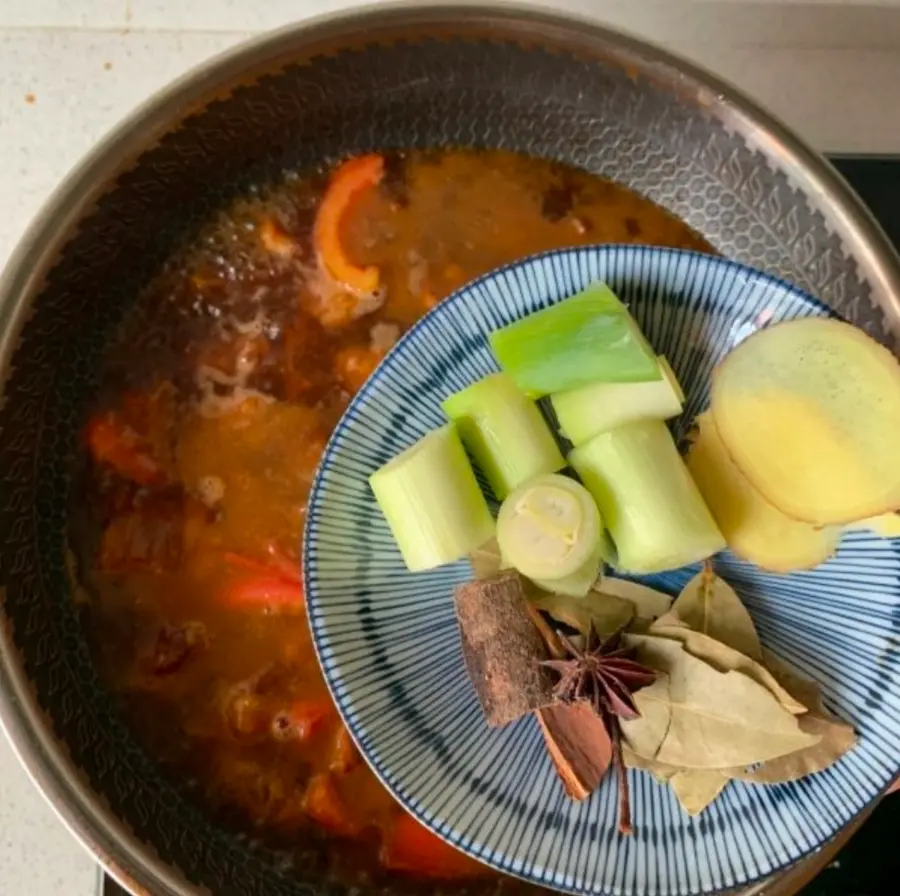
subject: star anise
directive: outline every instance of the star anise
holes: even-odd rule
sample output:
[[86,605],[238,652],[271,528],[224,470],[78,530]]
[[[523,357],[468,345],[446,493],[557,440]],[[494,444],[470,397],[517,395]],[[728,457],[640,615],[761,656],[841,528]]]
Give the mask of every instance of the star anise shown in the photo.
[[561,702],[590,701],[599,715],[611,714],[627,720],[637,718],[639,714],[632,696],[633,692],[654,682],[657,674],[634,659],[635,649],[623,645],[621,631],[604,640],[600,639],[591,625],[583,648],[579,648],[564,634],[556,633],[567,654],[568,658],[546,660],[542,664],[558,673],[560,678],[554,689],[554,697]]
[[567,654],[566,658],[546,660],[542,664],[556,672],[560,677],[554,689],[554,698],[565,703],[584,701],[590,703],[607,728],[613,747],[620,794],[619,815],[619,828],[622,833],[631,833],[630,806],[626,771],[622,755],[620,719],[632,720],[640,716],[632,693],[655,682],[656,672],[634,659],[635,649],[623,644],[621,630],[604,640],[599,638],[592,625],[581,649],[562,633],[556,633],[559,642]]

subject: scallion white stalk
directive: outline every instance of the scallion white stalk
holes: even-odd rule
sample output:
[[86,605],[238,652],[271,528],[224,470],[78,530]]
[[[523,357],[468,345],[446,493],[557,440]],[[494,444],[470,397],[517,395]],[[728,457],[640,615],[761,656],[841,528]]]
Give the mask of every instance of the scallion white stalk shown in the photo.
[[725,541],[677,449],[665,423],[658,421],[640,421],[602,433],[569,454],[569,462],[597,502],[607,531],[615,544],[616,554],[613,565],[624,573],[650,573],[676,568],[702,560],[725,548]]
[[551,401],[562,434],[577,447],[584,444],[599,433],[639,420],[666,420],[679,415],[683,408],[684,394],[670,366],[664,357],[659,357],[658,362],[662,378],[650,382],[620,383],[600,382],[552,395]]
[[547,423],[534,402],[526,397],[507,374],[499,373],[484,378],[442,402],[442,408],[447,416],[456,423],[463,443],[486,477],[496,497],[501,500],[522,483],[541,475],[558,471],[565,466],[565,461]]
[[470,464],[455,426],[451,423],[428,434],[369,477],[370,486],[387,521],[408,569],[412,571],[426,570],[460,559],[493,537],[495,524]]

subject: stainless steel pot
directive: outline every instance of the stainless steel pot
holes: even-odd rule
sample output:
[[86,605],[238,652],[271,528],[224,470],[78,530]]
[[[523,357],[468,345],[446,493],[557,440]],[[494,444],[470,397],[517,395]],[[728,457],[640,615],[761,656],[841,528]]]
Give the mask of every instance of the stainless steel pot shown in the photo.
[[284,167],[308,166],[373,148],[458,144],[510,148],[571,163],[630,185],[686,220],[725,254],[793,280],[886,342],[896,344],[900,333],[900,264],[877,225],[827,163],[745,98],[705,73],[652,47],[582,21],[507,8],[383,6],[285,29],[219,57],[171,86],[114,131],[66,181],[31,227],[0,282],[0,350],[3,396],[0,412],[0,594],[3,604],[0,674],[2,720],[25,766],[69,827],[115,875],[152,894],[280,894],[339,893],[315,871],[314,846],[291,867],[216,828],[135,744],[93,671],[81,627],[66,547],[77,430],[103,347],[136,294],[174,247],[216,207],[253,182],[277,176]]

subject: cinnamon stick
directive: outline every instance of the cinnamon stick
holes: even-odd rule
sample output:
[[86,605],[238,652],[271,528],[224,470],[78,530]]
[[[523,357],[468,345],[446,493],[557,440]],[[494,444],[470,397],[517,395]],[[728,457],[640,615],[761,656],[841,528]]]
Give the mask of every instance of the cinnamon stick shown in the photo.
[[540,611],[532,604],[526,600],[526,610],[531,620],[539,634],[550,656],[555,659],[561,658],[566,654],[562,643],[558,635],[549,625]]
[[528,613],[526,600],[518,573],[507,571],[495,576],[462,584],[455,589],[455,603],[467,671],[481,703],[486,719],[491,726],[501,726],[552,702],[553,675],[539,663],[548,657],[544,644]]
[[627,775],[627,771],[622,754],[622,736],[617,724],[613,735],[614,739],[613,749],[618,783],[619,802],[618,811],[618,831],[624,835],[632,835],[634,831],[631,819],[630,796]]
[[586,799],[598,786],[613,759],[613,745],[604,722],[589,703],[579,701],[569,704],[557,704],[539,709],[535,714],[542,731],[548,751],[567,794],[573,799],[579,801]]

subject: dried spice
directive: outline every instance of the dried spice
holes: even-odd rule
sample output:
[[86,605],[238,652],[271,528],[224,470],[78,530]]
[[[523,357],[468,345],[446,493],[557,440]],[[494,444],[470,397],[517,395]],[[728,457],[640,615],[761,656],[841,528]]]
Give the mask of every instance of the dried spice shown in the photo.
[[833,764],[855,746],[857,738],[851,725],[832,715],[824,706],[819,685],[801,676],[776,656],[764,650],[763,657],[767,667],[777,680],[794,698],[809,707],[809,711],[798,719],[801,730],[808,734],[820,736],[819,742],[802,750],[761,764],[727,770],[731,777],[757,784],[774,784],[792,781],[824,770]]
[[[599,785],[612,760],[613,746],[607,727],[592,705],[583,701],[568,704],[560,703],[543,708],[535,712],[549,754],[566,791],[571,798],[579,801],[587,798]],[[527,610],[551,657],[555,659],[565,659],[566,649],[560,636],[548,623],[542,613],[528,602]]]
[[716,799],[731,779],[727,770],[705,769],[683,769],[653,760],[643,759],[625,744],[623,752],[626,767],[648,771],[661,784],[670,786],[685,813],[691,816],[698,815]]
[[632,695],[636,691],[653,683],[658,673],[634,660],[636,647],[623,643],[621,631],[601,641],[591,625],[584,648],[580,648],[563,634],[557,634],[566,651],[566,658],[545,660],[542,665],[554,670],[560,676],[553,692],[555,699],[567,703],[585,699],[592,704],[599,715],[610,714],[625,719],[636,719],[639,714]]
[[764,648],[762,661],[765,666],[781,685],[795,699],[812,711],[824,710],[821,687],[818,683],[801,675],[791,666],[771,651]]
[[677,773],[678,769],[671,766],[665,765],[654,760],[647,760],[635,753],[627,743],[623,743],[623,758],[626,768],[644,770],[650,772],[657,781],[662,784],[667,784],[672,777]]
[[685,812],[691,817],[699,814],[716,799],[729,782],[729,777],[718,770],[698,769],[688,769],[684,770],[676,770],[668,782]]
[[647,634],[667,638],[681,642],[687,652],[721,672],[739,671],[768,690],[791,714],[801,715],[807,712],[807,707],[796,699],[784,688],[767,668],[721,642],[699,632],[686,628],[661,624],[662,619],[650,627]]
[[[736,593],[706,565],[672,604],[666,595],[627,580],[602,578],[582,600],[549,593],[523,578],[516,593],[519,625],[530,622],[531,637],[516,636],[527,649],[509,666],[505,686],[520,690],[523,679],[515,669],[526,667],[529,650],[534,664],[550,674],[551,684],[540,699],[523,702],[517,709],[533,711],[558,774],[570,799],[587,799],[612,764],[617,770],[620,798],[620,832],[632,832],[626,768],[644,769],[672,790],[686,814],[700,814],[734,778],[758,784],[788,782],[829,767],[857,742],[852,727],[831,715],[823,706],[818,685],[805,679],[761,647],[753,622]],[[495,544],[487,544],[471,557],[476,573],[499,581],[517,574],[497,574],[502,562]],[[506,640],[515,628],[502,621],[488,630]],[[554,622],[580,633],[574,637],[556,629]],[[481,674],[466,657],[474,681]]]
[[558,704],[538,710],[535,714],[545,740],[548,751],[567,794],[574,800],[585,800],[599,785],[613,759],[613,744],[603,720],[589,703],[581,701],[570,704]]
[[739,767],[725,770],[730,777],[756,784],[778,784],[796,780],[827,769],[854,747],[857,739],[852,726],[822,710],[809,712],[798,719],[799,728],[803,733],[816,738],[817,742],[803,749],[765,762],[760,765]]
[[542,638],[530,619],[521,581],[517,573],[505,572],[489,578],[466,583],[455,588],[455,603],[467,671],[478,696],[488,723],[493,726],[501,726],[552,702],[553,676],[540,664],[548,655]]
[[595,590],[605,595],[628,601],[633,607],[634,616],[639,620],[653,621],[670,611],[673,601],[671,596],[642,584],[625,579],[608,576],[603,576],[595,586]]
[[[642,714],[638,720],[622,722],[626,766],[647,770],[662,783],[668,783],[687,814],[699,814],[733,778],[757,784],[772,784],[795,780],[829,767],[855,745],[856,737],[851,726],[833,716],[823,707],[819,685],[802,677],[768,651],[761,649],[753,622],[734,591],[707,566],[699,576],[689,582],[669,612],[655,622],[643,638],[629,635],[627,640],[638,646],[640,660],[661,671],[657,681],[634,698]],[[731,766],[724,765],[727,755],[743,757]]]
[[484,579],[492,577],[500,573],[503,567],[499,546],[496,539],[492,539],[470,553],[469,559],[477,579]]
[[622,739],[619,720],[636,720],[640,715],[632,694],[656,681],[656,672],[634,660],[635,647],[623,643],[621,631],[604,640],[599,640],[591,624],[584,647],[580,648],[564,635],[558,635],[566,651],[566,658],[546,660],[543,665],[558,673],[559,679],[553,693],[559,701],[570,704],[588,703],[604,724],[613,746],[613,759],[619,783],[619,830],[624,834],[632,833],[627,775],[622,755]]
[[629,601],[592,589],[582,598],[543,592],[532,599],[533,605],[545,612],[554,619],[582,633],[587,632],[591,626],[599,633],[609,635],[624,628],[629,624],[634,616],[634,606]]
[[626,748],[645,764],[639,765],[635,762],[635,767],[652,768],[645,763],[653,763],[668,733],[672,715],[669,676],[661,672],[654,683],[644,689],[640,699],[641,716],[631,721],[626,720],[620,724]]
[[[668,674],[668,697],[647,688],[634,697],[642,717],[624,722],[623,729],[629,745],[638,755],[683,769],[724,769],[772,759],[813,746],[820,737],[802,732],[796,717],[786,710],[768,690],[739,671],[721,672],[688,653],[678,641],[657,637],[631,635],[625,640],[636,649],[642,662]],[[644,742],[648,731],[652,732],[651,745],[660,729],[666,730],[664,739],[655,751]]]
[[714,573],[711,565],[707,562],[701,572],[686,585],[667,613],[658,619],[656,625],[680,626],[710,637],[758,662],[762,659],[762,650],[751,616],[734,590],[722,579]]

